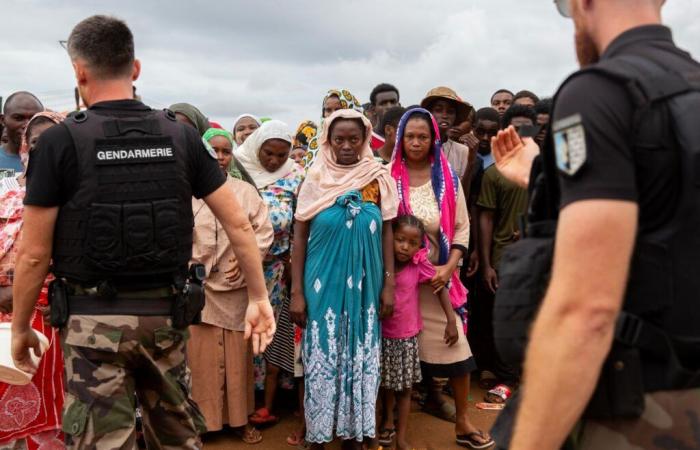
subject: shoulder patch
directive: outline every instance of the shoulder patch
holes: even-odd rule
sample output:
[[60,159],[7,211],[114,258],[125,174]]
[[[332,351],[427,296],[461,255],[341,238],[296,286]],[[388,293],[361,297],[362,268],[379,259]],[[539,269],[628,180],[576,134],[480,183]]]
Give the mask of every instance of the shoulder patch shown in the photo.
[[202,142],[207,152],[213,159],[217,160],[218,158],[216,153],[212,146],[209,144],[210,143],[203,138],[202,137]]
[[562,172],[570,176],[575,175],[585,163],[587,158],[587,152],[585,134],[585,130],[582,121],[582,117],[578,114],[554,122],[552,129],[555,147],[556,161],[558,169]]

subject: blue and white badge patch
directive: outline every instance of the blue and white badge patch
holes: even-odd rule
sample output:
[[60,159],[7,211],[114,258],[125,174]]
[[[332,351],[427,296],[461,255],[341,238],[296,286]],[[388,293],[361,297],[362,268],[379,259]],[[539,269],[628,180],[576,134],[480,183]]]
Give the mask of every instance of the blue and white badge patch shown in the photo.
[[552,129],[554,141],[557,167],[560,171],[570,176],[575,175],[585,163],[587,158],[586,138],[581,116],[577,114],[554,122]]
[[203,138],[202,137],[202,141],[208,154],[214,159],[217,160],[218,158],[216,153],[212,146],[209,144],[210,143]]

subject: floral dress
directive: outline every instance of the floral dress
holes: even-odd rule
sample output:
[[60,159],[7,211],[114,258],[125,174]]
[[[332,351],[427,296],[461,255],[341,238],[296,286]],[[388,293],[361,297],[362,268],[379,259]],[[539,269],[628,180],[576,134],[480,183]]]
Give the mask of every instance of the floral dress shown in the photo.
[[[277,321],[277,331],[272,342],[264,354],[264,360],[279,367],[289,374],[301,376],[303,372],[302,368],[297,366],[295,355],[300,353],[294,349],[299,347],[300,342],[295,342],[296,330],[289,317],[289,302],[290,298],[285,265],[289,260],[292,238],[294,211],[296,207],[296,198],[299,187],[304,178],[305,172],[300,166],[295,165],[292,171],[284,177],[269,185],[258,190],[268,207],[270,218],[274,231],[274,241],[263,263],[265,278],[271,303],[273,307]],[[256,388],[264,382],[264,371],[258,369],[256,375]],[[283,380],[283,387],[291,387],[291,383],[288,378]]]

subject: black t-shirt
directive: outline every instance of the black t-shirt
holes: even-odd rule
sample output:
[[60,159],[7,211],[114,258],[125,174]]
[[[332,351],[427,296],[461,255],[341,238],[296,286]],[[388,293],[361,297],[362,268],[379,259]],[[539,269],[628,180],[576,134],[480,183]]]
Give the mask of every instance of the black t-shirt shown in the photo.
[[[63,206],[74,194],[78,189],[79,176],[77,155],[71,134],[65,126],[61,124],[45,131],[39,139],[35,148],[31,153],[27,173],[27,191],[24,203],[28,205],[47,207]],[[194,128],[183,125],[188,143],[186,151],[188,175],[193,195],[198,198],[206,197],[225,183],[225,177],[216,160],[209,155],[198,133]],[[89,109],[95,113],[118,117],[135,117],[149,115],[153,111],[142,103],[134,100],[120,100],[97,103]]]
[[[648,150],[633,147],[635,108],[627,88],[623,84],[601,74],[587,72],[574,77],[559,92],[554,110],[552,130],[556,147],[561,193],[561,209],[577,201],[591,199],[612,199],[638,203],[640,210],[639,226],[642,232],[654,229],[670,220],[676,208],[680,185],[680,159],[674,142],[663,142],[665,129],[654,130],[650,133],[659,145]],[[625,54],[632,54],[669,61],[681,66],[687,63],[691,68],[695,64],[689,56],[675,47],[670,29],[660,25],[636,27],[624,33],[612,42],[601,57],[602,60]],[[578,153],[578,158],[569,154],[562,166],[561,152],[557,144],[557,127],[571,126],[583,128],[585,162],[581,163],[581,140],[574,137],[576,133],[567,137],[569,153]]]

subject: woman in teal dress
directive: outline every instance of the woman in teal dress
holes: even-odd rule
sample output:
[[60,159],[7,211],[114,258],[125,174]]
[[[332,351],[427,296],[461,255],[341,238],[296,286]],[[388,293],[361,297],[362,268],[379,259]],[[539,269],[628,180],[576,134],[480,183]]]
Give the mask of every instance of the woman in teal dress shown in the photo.
[[298,197],[292,264],[292,288],[291,317],[294,322],[305,329],[302,344],[306,388],[304,402],[307,427],[306,439],[319,449],[336,436],[344,440],[342,448],[360,448],[362,441],[376,434],[375,407],[379,383],[380,337],[379,318],[391,314],[394,298],[393,288],[394,278],[392,233],[388,222],[396,216],[397,204],[396,187],[386,167],[375,161],[369,145],[372,128],[370,123],[362,114],[345,108],[336,112],[328,118],[319,142],[320,146],[316,162],[309,172]]

